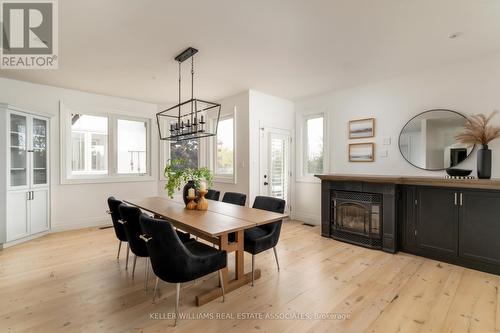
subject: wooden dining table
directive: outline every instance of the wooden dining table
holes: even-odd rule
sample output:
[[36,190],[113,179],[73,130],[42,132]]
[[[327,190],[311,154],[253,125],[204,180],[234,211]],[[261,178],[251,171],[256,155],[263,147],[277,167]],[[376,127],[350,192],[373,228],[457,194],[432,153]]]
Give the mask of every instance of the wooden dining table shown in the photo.
[[[252,281],[252,272],[244,274],[244,230],[261,225],[278,221],[288,217],[288,215],[216,201],[209,200],[208,211],[190,210],[186,209],[183,202],[162,197],[145,197],[147,198],[127,199],[123,201],[137,207],[171,223],[174,227],[194,235],[206,241],[219,246],[220,250],[224,250],[228,253],[235,252],[235,271],[234,278],[229,279],[228,265],[222,272],[222,277],[226,292],[230,292],[243,286]],[[200,306],[222,296],[222,290],[219,286],[211,290],[196,296],[196,305]],[[254,276],[256,280],[262,275],[260,269],[255,269]],[[235,233],[235,241],[230,242],[227,236],[231,233]]]

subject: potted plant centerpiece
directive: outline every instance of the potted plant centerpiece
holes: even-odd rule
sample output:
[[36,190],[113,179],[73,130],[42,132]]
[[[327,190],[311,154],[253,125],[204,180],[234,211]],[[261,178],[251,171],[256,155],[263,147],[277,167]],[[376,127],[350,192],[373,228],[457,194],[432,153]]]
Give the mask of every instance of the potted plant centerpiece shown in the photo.
[[189,189],[194,188],[195,190],[199,189],[201,182],[204,180],[209,188],[212,184],[213,178],[212,172],[206,167],[196,168],[189,167],[187,161],[184,159],[171,159],[165,167],[164,172],[166,179],[165,189],[169,197],[172,198],[176,190],[180,190],[183,185],[183,199],[186,205],[189,201],[187,198]]
[[477,152],[477,174],[479,179],[491,179],[492,150],[488,148],[488,144],[493,140],[500,137],[500,127],[490,125],[490,121],[499,111],[494,111],[488,116],[481,114],[468,116],[464,128],[465,128],[464,132],[456,136],[456,139],[462,143],[473,145],[478,144],[482,146]]

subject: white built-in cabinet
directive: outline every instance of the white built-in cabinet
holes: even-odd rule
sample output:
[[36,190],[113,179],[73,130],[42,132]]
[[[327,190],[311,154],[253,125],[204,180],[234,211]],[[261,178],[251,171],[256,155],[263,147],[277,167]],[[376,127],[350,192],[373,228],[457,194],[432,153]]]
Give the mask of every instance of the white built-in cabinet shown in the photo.
[[[0,104],[0,112],[2,112],[2,132],[6,133],[5,147],[1,150],[5,155],[2,168],[5,177],[1,183],[5,183],[5,192],[1,196],[5,209],[2,217],[4,226],[0,230],[0,243],[16,241],[50,230],[50,216],[49,212],[50,204],[49,133],[50,119],[42,115],[21,110],[4,104]],[[2,230],[4,235],[2,240]]]

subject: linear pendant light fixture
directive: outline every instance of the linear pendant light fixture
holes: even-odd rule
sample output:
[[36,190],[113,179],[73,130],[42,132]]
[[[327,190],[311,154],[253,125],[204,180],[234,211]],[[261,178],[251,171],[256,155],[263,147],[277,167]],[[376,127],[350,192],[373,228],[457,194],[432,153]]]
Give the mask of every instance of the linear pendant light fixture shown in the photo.
[[[217,129],[220,116],[221,104],[206,101],[194,98],[194,56],[199,50],[189,47],[174,58],[178,62],[179,70],[179,85],[178,89],[179,103],[167,109],[156,114],[159,131],[160,140],[179,141],[190,140],[214,136],[217,134]],[[181,64],[191,58],[191,98],[181,103]],[[208,127],[208,120],[213,118],[213,125]]]

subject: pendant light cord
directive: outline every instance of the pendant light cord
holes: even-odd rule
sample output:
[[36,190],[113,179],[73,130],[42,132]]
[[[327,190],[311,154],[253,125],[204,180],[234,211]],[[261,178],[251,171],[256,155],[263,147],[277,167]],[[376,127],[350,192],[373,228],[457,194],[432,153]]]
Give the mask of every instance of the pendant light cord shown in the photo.
[[181,63],[179,60],[179,79],[178,83],[179,87],[179,91],[178,98],[179,102],[178,115],[178,124],[180,127],[181,109],[181,75]]

